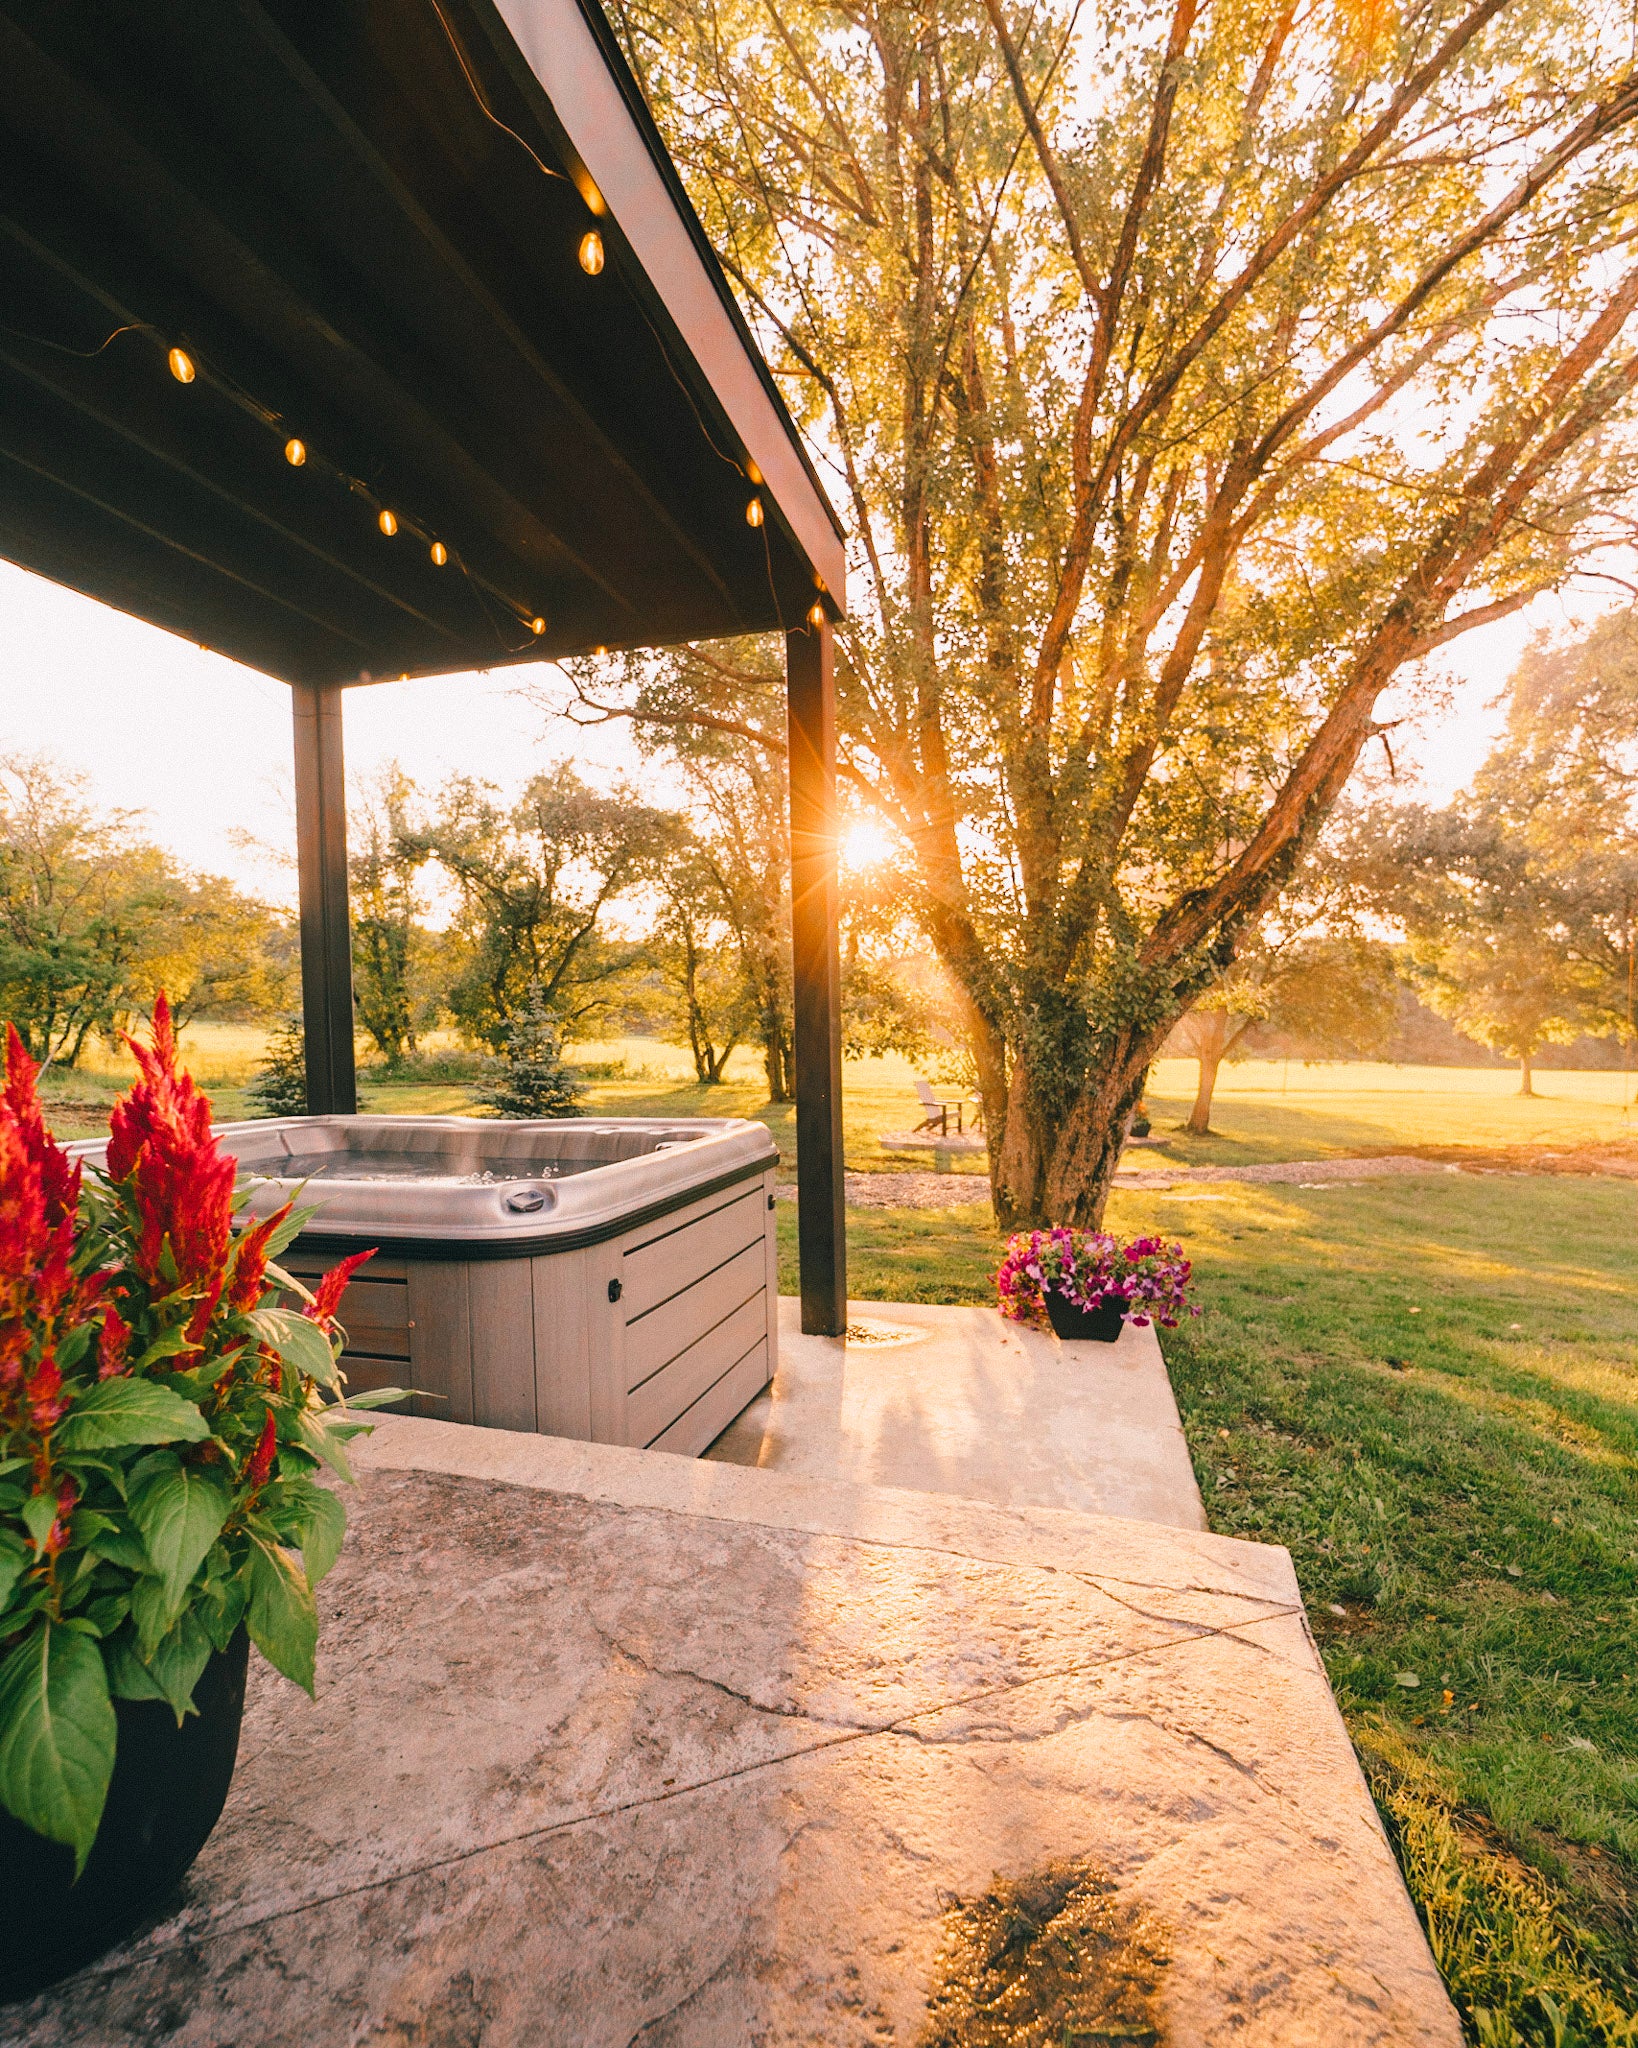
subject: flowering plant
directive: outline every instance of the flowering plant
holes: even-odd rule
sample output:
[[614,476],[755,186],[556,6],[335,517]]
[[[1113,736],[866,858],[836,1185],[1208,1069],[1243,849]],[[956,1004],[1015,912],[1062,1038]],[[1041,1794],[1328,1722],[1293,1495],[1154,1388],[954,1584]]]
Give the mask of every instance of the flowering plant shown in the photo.
[[1122,1247],[1111,1235],[1061,1227],[1011,1236],[996,1276],[1000,1308],[1010,1319],[1047,1326],[1046,1293],[1053,1290],[1077,1308],[1089,1311],[1118,1302],[1125,1320],[1139,1326],[1154,1322],[1174,1328],[1182,1313],[1201,1313],[1186,1297],[1192,1268],[1179,1243],[1168,1244],[1158,1237],[1139,1237]]
[[[116,1753],[115,1699],[164,1699],[181,1722],[212,1651],[225,1650],[241,1625],[277,1670],[312,1692],[316,1641],[314,1587],[338,1557],[346,1521],[342,1502],[313,1478],[320,1466],[349,1479],[343,1444],[362,1427],[320,1397],[341,1392],[336,1305],[364,1253],[342,1262],[310,1293],[271,1262],[306,1220],[289,1206],[236,1234],[236,1167],[211,1134],[209,1102],[181,1069],[167,1005],[156,1003],[152,1049],[130,1042],[140,1077],[112,1111],[105,1167],[87,1171],[52,1139],[41,1114],[34,1065],[9,1027],[0,1103],[0,1805],[37,1833],[70,1846],[82,1867],[98,1828]],[[353,1405],[376,1405],[397,1395],[386,1389]]]

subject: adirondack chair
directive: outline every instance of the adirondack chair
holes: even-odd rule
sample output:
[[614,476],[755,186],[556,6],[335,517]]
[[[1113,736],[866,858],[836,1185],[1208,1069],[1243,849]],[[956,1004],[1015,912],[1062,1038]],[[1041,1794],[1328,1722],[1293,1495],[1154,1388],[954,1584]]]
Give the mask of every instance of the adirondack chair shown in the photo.
[[929,1082],[917,1076],[914,1083],[925,1118],[916,1128],[917,1132],[937,1131],[939,1135],[948,1135],[948,1116],[951,1109],[956,1110],[958,1134],[962,1129],[962,1116],[965,1105],[965,1097],[943,1098],[937,1093]]

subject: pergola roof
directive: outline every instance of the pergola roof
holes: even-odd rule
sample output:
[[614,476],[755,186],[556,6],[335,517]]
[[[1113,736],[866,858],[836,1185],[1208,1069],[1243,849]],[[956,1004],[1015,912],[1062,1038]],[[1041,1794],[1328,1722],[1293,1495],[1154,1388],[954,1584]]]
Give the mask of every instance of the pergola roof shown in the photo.
[[[800,625],[820,589],[833,613],[844,587],[841,533],[594,0],[563,0],[0,0],[0,554],[290,682],[331,684]],[[606,266],[588,275],[577,252],[595,230]],[[178,347],[197,372],[184,384],[166,366]]]

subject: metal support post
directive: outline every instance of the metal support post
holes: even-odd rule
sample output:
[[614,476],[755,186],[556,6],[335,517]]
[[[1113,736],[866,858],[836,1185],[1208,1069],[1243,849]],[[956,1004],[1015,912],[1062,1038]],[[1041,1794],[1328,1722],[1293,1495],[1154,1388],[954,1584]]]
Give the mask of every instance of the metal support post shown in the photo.
[[343,756],[341,689],[334,686],[296,684],[292,687],[301,963],[308,1110],[314,1114],[353,1114],[357,1110]]
[[846,1328],[847,1297],[841,1097],[840,969],[838,923],[835,695],[831,628],[828,622],[786,634],[789,758],[794,1030],[801,1318],[804,1333],[839,1337]]

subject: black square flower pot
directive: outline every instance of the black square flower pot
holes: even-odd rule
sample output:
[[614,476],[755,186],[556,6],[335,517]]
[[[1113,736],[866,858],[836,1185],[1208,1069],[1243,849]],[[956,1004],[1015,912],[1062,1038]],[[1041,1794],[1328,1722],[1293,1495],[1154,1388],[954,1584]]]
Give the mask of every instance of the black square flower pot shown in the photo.
[[1123,1304],[1117,1302],[1104,1302],[1095,1309],[1086,1310],[1072,1303],[1054,1290],[1048,1289],[1045,1297],[1050,1322],[1059,1339],[1113,1343],[1119,1338],[1124,1320]]

